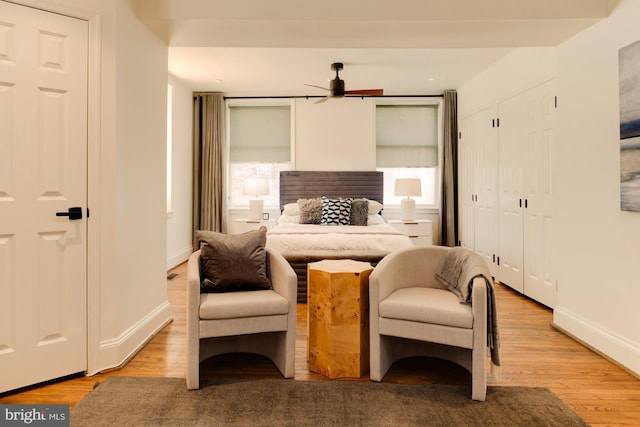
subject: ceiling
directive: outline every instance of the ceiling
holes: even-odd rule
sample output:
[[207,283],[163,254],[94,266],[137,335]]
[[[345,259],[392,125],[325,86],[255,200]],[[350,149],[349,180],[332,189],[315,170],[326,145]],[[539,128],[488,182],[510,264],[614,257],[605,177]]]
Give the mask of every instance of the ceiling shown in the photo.
[[304,85],[311,84],[327,87],[335,74],[330,68],[331,62],[344,62],[344,69],[339,76],[346,81],[346,90],[383,88],[386,95],[430,94],[458,87],[517,47],[553,47],[607,16],[617,2],[609,0],[322,0],[138,0],[138,18],[169,45],[169,72],[195,91],[221,91],[230,96],[326,95],[324,91]]

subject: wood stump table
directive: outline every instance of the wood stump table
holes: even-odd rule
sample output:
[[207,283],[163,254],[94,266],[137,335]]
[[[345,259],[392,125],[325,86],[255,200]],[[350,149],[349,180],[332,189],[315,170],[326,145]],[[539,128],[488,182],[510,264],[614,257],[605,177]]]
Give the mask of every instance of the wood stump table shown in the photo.
[[330,378],[341,378],[345,377],[358,378],[369,370],[369,276],[374,269],[370,263],[351,260],[323,260],[317,262],[309,263],[307,267],[308,287],[308,362],[310,371],[320,373]]

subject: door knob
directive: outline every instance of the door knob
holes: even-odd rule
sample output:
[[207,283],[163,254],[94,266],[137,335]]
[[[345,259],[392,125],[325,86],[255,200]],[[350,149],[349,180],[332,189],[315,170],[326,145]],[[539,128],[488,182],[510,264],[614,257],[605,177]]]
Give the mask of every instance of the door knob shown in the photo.
[[69,217],[69,220],[77,220],[82,219],[82,208],[80,207],[70,207],[67,212],[58,212],[57,211],[56,216],[62,217],[65,216]]

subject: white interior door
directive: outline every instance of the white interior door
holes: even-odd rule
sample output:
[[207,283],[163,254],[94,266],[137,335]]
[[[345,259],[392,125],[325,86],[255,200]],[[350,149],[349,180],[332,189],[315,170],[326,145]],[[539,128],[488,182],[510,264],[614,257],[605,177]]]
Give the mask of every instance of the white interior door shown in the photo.
[[476,141],[474,145],[477,152],[477,162],[475,166],[475,176],[474,180],[476,197],[475,209],[476,213],[475,238],[475,251],[483,256],[489,267],[492,276],[497,280],[499,277],[498,266],[494,259],[497,255],[499,250],[499,182],[498,178],[499,162],[499,152],[497,118],[497,107],[490,107],[474,115],[474,122]]
[[499,242],[500,256],[499,267],[500,281],[522,293],[524,292],[523,266],[523,210],[524,206],[523,189],[523,175],[524,171],[523,158],[522,126],[524,122],[525,101],[522,96],[516,96],[505,101],[499,105],[500,124],[499,131],[499,160],[500,168],[499,181],[500,193]]
[[556,302],[556,287],[551,249],[553,234],[553,212],[552,159],[554,118],[556,109],[553,81],[527,91],[526,98],[527,105],[525,126],[526,132],[526,156],[524,185],[525,189],[524,230],[524,294],[554,309]]
[[[0,392],[87,370],[86,336],[86,298],[87,98],[87,62],[88,24],[84,21],[0,1]],[[70,207],[81,207],[82,219],[73,219],[56,213],[67,213]]]

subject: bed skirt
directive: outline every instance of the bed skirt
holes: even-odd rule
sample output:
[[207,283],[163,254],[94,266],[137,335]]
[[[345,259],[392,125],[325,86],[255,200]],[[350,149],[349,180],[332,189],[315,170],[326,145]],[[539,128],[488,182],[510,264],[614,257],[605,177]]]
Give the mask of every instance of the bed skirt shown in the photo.
[[297,275],[297,303],[307,303],[307,263],[330,259],[350,259],[358,261],[370,262],[375,267],[379,261],[386,256],[389,252],[346,252],[324,251],[314,251],[316,252],[305,254],[290,254],[284,253],[282,254],[292,267]]

